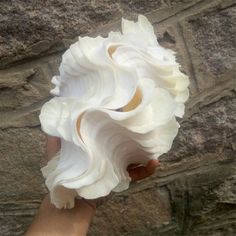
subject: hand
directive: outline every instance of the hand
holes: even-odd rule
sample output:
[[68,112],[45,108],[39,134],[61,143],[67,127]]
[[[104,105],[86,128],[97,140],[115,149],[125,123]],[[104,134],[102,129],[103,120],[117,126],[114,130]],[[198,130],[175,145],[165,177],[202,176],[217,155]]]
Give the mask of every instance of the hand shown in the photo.
[[[97,199],[92,200],[80,199],[76,199],[75,203],[75,207],[72,209],[64,209],[60,210],[54,207],[51,203],[48,194],[44,199],[40,206],[39,210],[35,217],[33,222],[28,230],[25,235],[28,236],[39,236],[43,235],[48,236],[56,235],[60,236],[67,235],[74,236],[79,235],[84,236],[86,235],[92,218],[96,210],[96,207],[106,201],[111,195]],[[128,166],[127,170],[128,170],[130,176],[133,181],[142,179],[149,176],[154,173],[155,169],[158,165],[158,161],[154,160],[150,160],[146,166],[142,166],[135,164]],[[59,138],[53,137],[48,136],[47,141],[46,152],[48,161],[60,150],[61,144]]]

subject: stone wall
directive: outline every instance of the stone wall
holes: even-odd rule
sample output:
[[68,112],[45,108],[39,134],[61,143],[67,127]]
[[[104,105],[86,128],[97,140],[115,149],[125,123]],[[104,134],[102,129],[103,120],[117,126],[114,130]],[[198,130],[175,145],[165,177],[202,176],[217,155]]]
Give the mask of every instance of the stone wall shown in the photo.
[[81,0],[47,0],[43,1],[25,0],[1,0],[0,5],[0,175],[0,236],[22,235],[29,225],[46,191],[40,171],[44,154],[45,136],[40,130],[38,115],[42,104],[49,99],[50,79],[56,73],[63,52],[78,35],[105,35],[109,30],[119,29],[121,15],[135,20],[138,13],[145,14],[155,26],[156,33],[162,45],[175,50],[184,70],[190,77],[191,83],[190,87],[191,97],[188,103],[186,116],[181,122],[181,128],[171,151],[161,157],[161,165],[153,176],[132,186],[130,190],[116,195],[106,204],[98,210],[89,233],[90,236],[140,236],[189,235],[230,236],[236,235],[236,163],[235,158],[236,142],[236,7],[235,0],[122,0],[85,1]]

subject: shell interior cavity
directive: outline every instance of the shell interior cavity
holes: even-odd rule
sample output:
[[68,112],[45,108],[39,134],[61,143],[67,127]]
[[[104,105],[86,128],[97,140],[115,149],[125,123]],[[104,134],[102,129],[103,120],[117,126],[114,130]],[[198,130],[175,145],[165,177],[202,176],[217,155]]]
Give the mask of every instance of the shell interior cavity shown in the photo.
[[99,36],[95,38],[87,37],[79,37],[78,41],[70,46],[63,56],[59,69],[60,75],[52,77],[52,83],[56,86],[51,92],[55,97],[43,105],[40,116],[42,130],[49,135],[56,136],[61,139],[61,150],[42,170],[51,198],[52,203],[58,208],[74,208],[74,198],[81,197],[88,199],[93,199],[108,195],[112,191],[119,192],[127,189],[131,180],[127,171],[127,166],[133,163],[139,163],[144,165],[151,159],[155,159],[170,150],[173,140],[177,134],[179,125],[175,117],[182,117],[184,113],[184,104],[189,95],[188,89],[189,81],[188,77],[179,70],[180,66],[176,61],[174,52],[159,45],[155,36],[153,27],[146,17],[139,15],[137,23],[122,18],[122,32],[110,32],[106,38]]

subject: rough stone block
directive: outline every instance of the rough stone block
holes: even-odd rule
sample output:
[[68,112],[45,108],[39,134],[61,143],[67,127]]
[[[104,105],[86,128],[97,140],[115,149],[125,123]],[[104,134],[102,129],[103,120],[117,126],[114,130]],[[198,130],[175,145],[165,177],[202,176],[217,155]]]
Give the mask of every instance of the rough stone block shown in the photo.
[[[70,0],[56,0],[44,2],[37,1],[25,2],[17,0],[13,4],[7,0],[0,3],[0,14],[1,18],[0,25],[0,68],[3,68],[23,59],[35,57],[41,55],[47,55],[53,52],[63,51],[68,46],[67,39],[74,39],[80,35],[93,34],[92,32],[102,33],[103,26],[107,24],[112,24],[120,20],[122,15],[133,18],[138,14],[144,14],[158,10],[153,14],[149,14],[151,20],[156,22],[165,19],[179,11],[196,3],[196,0],[170,0],[166,1],[160,0],[143,1],[131,0],[133,1],[121,0],[117,1],[111,0],[94,1]],[[17,30],[20,24],[21,30]]]
[[10,129],[0,130],[0,141],[1,145],[0,156],[0,160],[1,164],[0,169],[1,176],[0,183],[0,202],[4,201],[13,202],[19,200],[30,200],[39,199],[45,191],[42,175],[40,171],[40,168],[43,163],[44,150],[45,144],[45,137],[43,133],[37,128],[29,129],[31,128],[22,128],[14,129]]
[[70,0],[36,1],[24,2],[26,1],[16,0],[12,5],[12,1],[1,1],[0,6],[0,14],[1,18],[0,25],[0,67],[3,67],[8,64],[21,59],[44,54],[48,54],[53,51],[63,50],[65,46],[62,39],[70,38],[71,39],[76,37],[82,34],[86,34],[100,25],[107,23],[118,17],[120,18],[121,13],[115,0],[104,0],[97,3],[94,1],[82,1],[78,0],[74,1]]
[[13,110],[19,109],[19,108],[28,106],[45,98],[45,94],[41,93],[34,84],[36,79],[36,77],[40,77],[40,71],[35,69],[27,69],[29,70],[18,71],[16,72],[4,73],[0,75],[0,111]]
[[167,189],[163,188],[159,188],[153,187],[153,188],[142,190],[132,194],[122,193],[112,199],[106,204],[100,208],[95,217],[90,231],[89,235],[93,236],[97,236],[101,235],[107,236],[111,235],[115,236],[126,235],[139,235],[140,233],[143,235],[149,235],[149,232],[161,227],[163,225],[168,224],[171,220],[171,214],[170,201]]
[[187,159],[191,156],[197,155],[198,156],[203,156],[208,153],[209,154],[215,154],[217,159],[223,157],[224,155],[230,158],[234,157],[235,148],[236,126],[236,101],[235,92],[232,94],[220,99],[216,102],[207,105],[199,109],[199,112],[194,114],[190,117],[187,118],[180,123],[181,125],[179,132],[169,153],[160,158],[162,161],[166,161],[182,159],[186,158]]
[[2,215],[4,216],[0,216],[0,232],[2,236],[20,236],[24,235],[25,230],[25,226],[31,225],[30,224],[32,220],[32,216],[12,215]]
[[50,81],[53,75],[58,73],[58,62],[59,56],[55,56],[33,62],[29,64],[21,65],[15,67],[11,69],[7,69],[0,74],[0,128],[25,127],[23,126],[32,127],[38,126],[40,125],[38,117],[42,104],[46,102],[51,96],[49,92],[53,87]]
[[199,14],[192,16],[180,23],[183,29],[183,34],[187,44],[191,57],[198,86],[200,90],[211,87],[220,82],[224,81],[224,74],[234,68],[236,64],[236,47],[235,49],[236,41],[236,28],[235,24],[236,18],[236,7],[234,6],[223,8],[218,7],[212,11],[207,10]]

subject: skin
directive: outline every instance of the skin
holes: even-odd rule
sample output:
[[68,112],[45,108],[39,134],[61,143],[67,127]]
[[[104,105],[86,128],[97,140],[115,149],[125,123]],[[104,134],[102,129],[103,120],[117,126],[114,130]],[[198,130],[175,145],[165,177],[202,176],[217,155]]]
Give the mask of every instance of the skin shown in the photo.
[[[24,236],[84,236],[86,235],[93,216],[94,216],[97,206],[101,201],[101,199],[91,200],[77,199],[75,203],[75,207],[72,209],[66,209],[58,210],[55,206],[51,204],[49,195],[46,195],[42,202],[38,211],[30,227]],[[137,164],[130,165],[127,169],[132,180],[135,181],[140,180],[149,176],[153,174],[155,170],[158,165],[158,161],[154,160],[150,160],[146,166],[141,166]],[[60,139],[55,137],[47,137],[46,156],[49,161],[60,149]],[[103,201],[105,198],[102,198]]]

